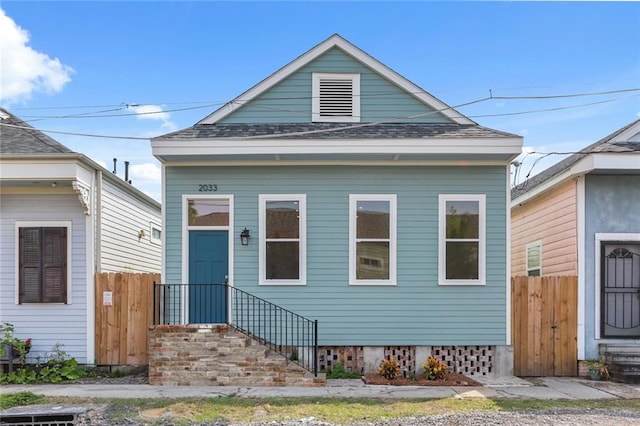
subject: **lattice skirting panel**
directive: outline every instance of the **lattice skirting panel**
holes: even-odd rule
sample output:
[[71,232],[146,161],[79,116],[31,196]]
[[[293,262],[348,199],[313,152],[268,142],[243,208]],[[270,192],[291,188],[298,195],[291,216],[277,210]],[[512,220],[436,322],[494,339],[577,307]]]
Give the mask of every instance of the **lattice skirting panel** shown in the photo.
[[493,372],[493,362],[495,351],[495,346],[432,346],[432,356],[440,360],[448,365],[450,371],[456,372],[471,376],[481,376],[489,374]]
[[364,352],[362,346],[325,346],[318,348],[318,361],[320,371],[330,372],[337,363],[342,363],[346,371],[362,374],[364,373]]
[[415,375],[416,368],[415,359],[415,346],[384,346],[384,358],[387,359],[391,357],[396,359],[400,366],[402,377],[407,378]]

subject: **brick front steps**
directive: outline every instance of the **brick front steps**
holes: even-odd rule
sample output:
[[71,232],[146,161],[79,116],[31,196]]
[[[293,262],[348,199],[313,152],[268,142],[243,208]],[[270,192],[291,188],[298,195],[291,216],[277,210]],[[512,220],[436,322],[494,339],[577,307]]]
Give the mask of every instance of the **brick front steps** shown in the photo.
[[228,386],[326,386],[326,376],[319,373],[317,377],[252,339],[228,326],[168,325],[158,325],[151,328],[149,332],[149,384],[156,385]]

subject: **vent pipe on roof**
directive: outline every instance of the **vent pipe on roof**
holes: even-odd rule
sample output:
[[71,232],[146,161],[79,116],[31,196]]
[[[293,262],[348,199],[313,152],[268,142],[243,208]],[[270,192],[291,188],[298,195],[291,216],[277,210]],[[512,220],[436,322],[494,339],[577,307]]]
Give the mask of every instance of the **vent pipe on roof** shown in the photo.
[[129,161],[125,161],[125,176],[124,181],[130,184],[131,184],[131,180],[128,179],[129,169]]
[[117,158],[113,158],[113,169],[112,173],[115,174],[117,174]]

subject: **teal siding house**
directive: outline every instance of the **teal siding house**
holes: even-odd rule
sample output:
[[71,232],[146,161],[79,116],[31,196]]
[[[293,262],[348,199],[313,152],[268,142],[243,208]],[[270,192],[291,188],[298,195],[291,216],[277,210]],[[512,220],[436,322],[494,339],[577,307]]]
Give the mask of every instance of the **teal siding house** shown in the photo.
[[[384,357],[396,356],[404,374],[414,374],[429,355],[438,356],[454,370],[470,375],[511,374],[509,283],[509,164],[522,150],[522,137],[482,127],[339,36],[333,35],[189,128],[152,139],[153,155],[163,163],[164,249],[163,284],[176,286],[163,295],[162,318],[176,324],[235,324],[247,311],[239,301],[246,294],[317,322],[317,338],[312,359],[318,368],[330,370],[337,361],[358,372],[375,370]],[[265,311],[248,332],[260,333],[266,343],[274,326]],[[306,332],[284,325],[293,334]]]

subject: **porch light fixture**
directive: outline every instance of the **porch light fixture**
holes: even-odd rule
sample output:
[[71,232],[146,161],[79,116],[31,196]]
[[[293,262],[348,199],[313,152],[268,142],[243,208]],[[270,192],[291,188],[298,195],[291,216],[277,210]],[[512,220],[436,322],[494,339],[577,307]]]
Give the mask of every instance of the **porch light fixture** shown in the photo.
[[250,235],[250,231],[245,227],[241,233],[240,236],[241,243],[243,246],[247,246],[249,243]]

